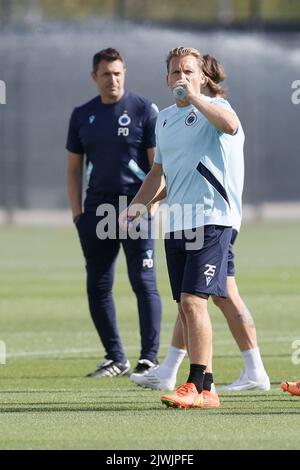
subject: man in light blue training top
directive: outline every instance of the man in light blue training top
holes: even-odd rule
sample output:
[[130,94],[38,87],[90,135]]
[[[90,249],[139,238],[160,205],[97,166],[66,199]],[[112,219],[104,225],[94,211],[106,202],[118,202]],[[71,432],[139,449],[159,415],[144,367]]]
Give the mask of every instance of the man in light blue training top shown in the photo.
[[[203,385],[205,371],[210,361],[212,345],[212,331],[207,306],[209,296],[226,297],[227,261],[230,242],[232,234],[232,216],[228,192],[228,160],[233,136],[239,129],[239,120],[227,101],[221,99],[214,103],[212,98],[206,97],[200,93],[207,81],[203,72],[203,57],[196,49],[180,47],[171,50],[167,59],[167,84],[172,90],[178,86],[182,86],[187,90],[183,99],[176,99],[176,104],[159,113],[156,128],[156,153],[153,167],[125,214],[121,214],[120,223],[126,218],[133,219],[138,215],[136,204],[148,205],[160,193],[165,183],[168,203],[175,217],[169,222],[165,245],[169,276],[174,300],[178,303],[185,341],[190,359],[190,373],[186,383],[177,388],[174,393],[161,397],[162,402],[169,406],[188,408],[203,408],[210,405],[204,402]],[[199,245],[199,235],[203,232],[203,246]],[[195,241],[191,244],[191,229],[194,233]],[[174,206],[184,210],[173,210]],[[186,214],[185,205],[189,208]]]
[[[212,297],[213,301],[220,309],[224,315],[231,331],[240,349],[244,364],[244,368],[240,377],[231,384],[222,389],[229,390],[245,391],[251,389],[270,390],[270,380],[265,370],[258,345],[255,325],[251,315],[239,293],[235,278],[234,245],[237,236],[240,229],[242,216],[242,199],[244,167],[244,156],[243,152],[244,142],[244,133],[241,123],[238,130],[232,140],[230,150],[230,156],[228,160],[228,181],[228,192],[233,219],[232,236],[228,255],[227,278],[227,298]],[[172,341],[165,358],[159,366],[143,374],[132,373],[130,377],[133,382],[143,387],[165,390],[174,390],[176,384],[177,372],[186,354],[185,346],[180,318],[178,317],[176,321],[172,337]],[[203,56],[204,60],[204,73],[207,79],[207,84],[202,90],[203,94],[215,98],[213,103],[224,101],[225,92],[219,84],[225,79],[225,73],[223,67],[217,59],[207,54]],[[208,366],[205,373],[203,388],[204,402],[208,400],[212,402],[215,390],[212,369]],[[214,399],[214,406],[219,406],[219,399]],[[165,191],[161,192],[160,199],[165,198]]]

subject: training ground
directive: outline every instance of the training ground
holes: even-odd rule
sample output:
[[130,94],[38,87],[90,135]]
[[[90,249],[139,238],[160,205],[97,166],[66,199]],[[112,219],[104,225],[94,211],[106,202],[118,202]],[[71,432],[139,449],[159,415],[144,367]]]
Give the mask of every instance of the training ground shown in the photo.
[[[160,392],[137,388],[128,378],[95,380],[83,378],[104,356],[89,316],[85,291],[85,271],[76,234],[72,227],[0,226],[1,261],[0,266],[0,340],[6,343],[6,364],[0,365],[0,414],[1,424],[0,449],[298,449],[300,444],[300,399],[282,393],[279,388],[280,381],[300,378],[300,352],[292,348],[300,338],[300,257],[299,250],[300,222],[270,223],[245,224],[236,245],[237,278],[241,293],[255,318],[262,355],[272,383],[271,392],[221,393],[222,407],[216,410],[187,410],[165,409],[159,401]],[[114,289],[121,335],[130,361],[134,367],[139,355],[139,338],[136,303],[127,278],[124,259],[122,254],[119,259]],[[216,385],[227,384],[238,377],[242,364],[239,352],[230,335],[222,314],[210,303],[214,334],[214,368]],[[165,356],[176,314],[176,305],[171,299],[162,245],[159,241],[157,258],[159,287],[163,302],[163,316],[160,359]],[[189,361],[185,360],[178,378],[179,383],[185,381]]]

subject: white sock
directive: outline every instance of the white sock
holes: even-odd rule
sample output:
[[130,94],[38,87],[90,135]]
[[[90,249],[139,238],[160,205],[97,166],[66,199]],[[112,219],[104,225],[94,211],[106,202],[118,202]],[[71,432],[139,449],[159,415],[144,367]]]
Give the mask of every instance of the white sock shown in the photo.
[[243,352],[242,351],[243,362],[244,360],[245,371],[248,376],[250,380],[254,380],[254,381],[267,375],[262,360],[260,353],[260,351],[258,347],[256,347]]
[[167,355],[163,361],[156,370],[158,376],[165,379],[172,378],[176,378],[178,370],[186,354],[186,350],[180,349],[170,345],[168,349]]

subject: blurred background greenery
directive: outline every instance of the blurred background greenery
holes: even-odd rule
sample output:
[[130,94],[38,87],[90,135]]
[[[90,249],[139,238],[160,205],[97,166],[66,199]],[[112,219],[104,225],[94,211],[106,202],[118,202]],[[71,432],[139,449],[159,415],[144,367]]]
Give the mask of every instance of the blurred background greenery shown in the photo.
[[240,24],[245,26],[258,24],[300,24],[300,0],[209,0],[164,0],[116,0],[76,0],[0,0],[0,14],[3,22],[23,18],[31,14],[46,18],[63,19],[86,19],[100,16],[126,18],[130,20],[145,21],[173,22],[180,23],[189,22],[193,23],[219,25],[236,25]]

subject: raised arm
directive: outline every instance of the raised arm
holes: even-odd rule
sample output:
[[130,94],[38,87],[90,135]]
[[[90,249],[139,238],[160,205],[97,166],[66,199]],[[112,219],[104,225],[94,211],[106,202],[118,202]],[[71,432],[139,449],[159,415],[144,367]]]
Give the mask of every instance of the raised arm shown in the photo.
[[239,121],[236,115],[233,111],[229,110],[215,104],[211,103],[205,99],[204,95],[199,93],[195,93],[192,86],[190,82],[186,80],[179,80],[176,84],[176,86],[182,85],[186,88],[187,94],[185,100],[196,107],[207,119],[214,127],[222,132],[233,135],[237,132],[239,125]]
[[234,135],[237,131],[239,126],[239,122],[237,117],[235,113],[222,107],[209,102],[205,100],[203,95],[200,95],[191,97],[191,102],[207,119],[214,127],[223,132],[227,134]]

